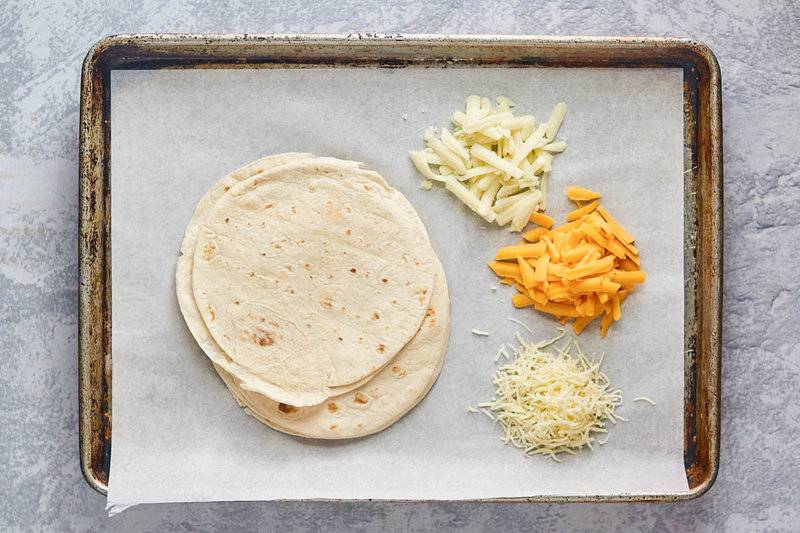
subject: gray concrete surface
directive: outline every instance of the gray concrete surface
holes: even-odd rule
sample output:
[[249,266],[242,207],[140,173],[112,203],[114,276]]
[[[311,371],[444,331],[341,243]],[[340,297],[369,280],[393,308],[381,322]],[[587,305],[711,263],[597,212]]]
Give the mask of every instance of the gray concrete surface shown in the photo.
[[[60,0],[49,2],[0,0],[0,530],[201,530],[501,530],[534,529],[574,531],[604,530],[713,531],[800,530],[798,395],[800,352],[796,339],[800,312],[798,253],[800,241],[800,7],[796,1],[700,1],[612,0],[391,2],[338,0],[250,3],[150,0],[144,2]],[[110,519],[105,516],[104,499],[84,484],[77,462],[77,150],[79,66],[89,45],[104,34],[158,31],[227,32],[384,32],[633,35],[688,36],[706,41],[717,54],[723,71],[725,141],[725,318],[722,470],[715,487],[700,500],[672,505],[527,505],[272,503],[234,503],[143,506]]]

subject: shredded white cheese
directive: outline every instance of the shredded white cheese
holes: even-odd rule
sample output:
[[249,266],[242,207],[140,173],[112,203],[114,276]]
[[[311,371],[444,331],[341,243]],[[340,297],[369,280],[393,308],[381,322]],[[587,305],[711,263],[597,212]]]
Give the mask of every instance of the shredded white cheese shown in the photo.
[[481,330],[476,329],[472,329],[471,332],[476,335],[481,336],[489,336],[489,332],[488,332]]
[[555,140],[568,108],[564,102],[556,104],[547,122],[537,124],[532,115],[514,116],[512,109],[514,105],[509,98],[498,96],[494,105],[486,98],[473,95],[467,98],[464,111],[457,111],[452,115],[453,130],[428,128],[424,133],[425,149],[409,152],[412,162],[426,180],[425,190],[432,181],[443,182],[448,190],[485,220],[518,231],[524,228],[533,212],[546,209],[546,179],[552,167],[554,155],[567,149],[566,141]]
[[[550,348],[548,352],[541,350],[556,340],[535,344],[528,343],[518,335],[519,346],[512,347],[515,356],[512,362],[498,368],[492,380],[497,389],[493,401],[478,404],[478,408],[491,418],[498,421],[503,431],[502,439],[505,443],[523,449],[526,455],[545,454],[559,462],[557,455],[563,453],[577,454],[583,447],[598,443],[594,433],[607,433],[605,423],[624,419],[613,412],[622,402],[621,390],[610,389],[608,378],[599,370],[602,360],[589,360],[576,343],[570,341],[561,349]],[[575,354],[570,353],[574,346]]]

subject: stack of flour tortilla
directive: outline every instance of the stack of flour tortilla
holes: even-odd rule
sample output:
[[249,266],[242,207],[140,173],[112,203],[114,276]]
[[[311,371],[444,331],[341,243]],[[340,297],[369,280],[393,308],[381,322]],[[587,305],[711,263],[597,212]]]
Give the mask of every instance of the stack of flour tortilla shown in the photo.
[[428,392],[441,370],[449,332],[449,301],[445,275],[421,221],[407,199],[376,173],[363,169],[359,163],[301,153],[289,153],[264,157],[220,179],[199,202],[186,232],[176,270],[176,288],[180,308],[191,332],[237,401],[262,423],[285,433],[314,438],[339,439],[368,435],[387,428],[415,406]]

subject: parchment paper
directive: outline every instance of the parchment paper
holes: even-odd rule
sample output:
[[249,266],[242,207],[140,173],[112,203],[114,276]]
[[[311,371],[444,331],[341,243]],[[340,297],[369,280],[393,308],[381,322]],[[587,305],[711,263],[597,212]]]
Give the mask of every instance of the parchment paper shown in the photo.
[[[682,72],[670,69],[355,69],[147,71],[113,71],[111,99],[113,442],[108,506],[112,513],[139,502],[331,498],[462,499],[548,495],[677,493],[688,489],[683,463],[683,167]],[[450,344],[441,378],[426,399],[405,418],[381,434],[346,442],[312,441],[288,436],[261,425],[238,407],[187,330],[176,303],[173,274],[182,236],[199,197],[222,175],[265,154],[302,150],[365,162],[408,197],[423,219],[447,273],[452,303]],[[471,94],[511,97],[520,113],[546,120],[554,104],[563,99],[570,107],[560,134],[570,142],[567,150],[556,158],[550,182],[550,212],[561,224],[568,209],[564,188],[575,183],[603,192],[605,206],[636,236],[648,282],[624,302],[622,320],[601,340],[596,323],[579,338],[585,352],[605,351],[604,370],[628,400],[618,411],[630,421],[611,426],[608,444],[556,464],[548,458],[525,458],[520,450],[501,444],[499,428],[483,415],[467,414],[465,408],[492,397],[491,376],[497,347],[522,328],[506,319],[513,316],[532,327],[536,341],[553,336],[558,323],[531,310],[514,310],[509,302],[514,289],[500,285],[485,264],[497,247],[518,241],[507,230],[487,225],[441,187],[425,192],[406,152],[421,147],[425,127],[448,125],[451,113]],[[630,401],[641,394],[654,399],[656,406]],[[472,327],[492,332],[488,339],[470,334]]]

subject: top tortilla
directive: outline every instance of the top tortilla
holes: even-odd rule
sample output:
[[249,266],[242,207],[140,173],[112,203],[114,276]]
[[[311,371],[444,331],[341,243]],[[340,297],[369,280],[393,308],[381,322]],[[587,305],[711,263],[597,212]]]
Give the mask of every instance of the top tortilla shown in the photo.
[[[230,359],[214,340],[205,325],[194,300],[191,275],[198,230],[209,210],[231,187],[248,178],[284,164],[314,158],[313,154],[305,153],[284,153],[264,157],[240,168],[218,180],[200,200],[187,227],[176,269],[176,290],[179,307],[190,331],[202,349],[213,363],[218,372],[225,372],[220,365],[230,365]],[[331,388],[331,396],[342,394],[359,387],[372,376],[368,376],[350,385]],[[360,167],[361,163],[339,160],[340,165],[356,168]],[[376,174],[373,178],[379,183],[385,185],[385,181]],[[407,208],[414,212],[409,203]]]
[[242,382],[242,387],[292,405],[313,405],[332,395],[330,388],[355,383],[384,366],[416,333],[429,304],[436,262],[425,233],[407,210],[407,203],[400,193],[376,183],[375,174],[324,158],[287,164],[250,178],[230,189],[209,211],[201,225],[193,260],[192,283],[196,304],[211,335],[229,358],[221,366]]

